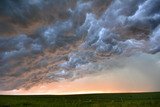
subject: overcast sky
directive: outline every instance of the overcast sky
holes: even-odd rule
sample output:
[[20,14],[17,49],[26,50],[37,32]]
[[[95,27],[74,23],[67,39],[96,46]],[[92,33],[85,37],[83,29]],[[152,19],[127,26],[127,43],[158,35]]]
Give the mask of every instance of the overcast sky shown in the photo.
[[160,85],[158,84],[160,76],[160,24],[160,0],[88,0],[17,0],[1,0],[0,3],[0,85],[0,94],[55,94],[101,92],[123,92],[160,91]]

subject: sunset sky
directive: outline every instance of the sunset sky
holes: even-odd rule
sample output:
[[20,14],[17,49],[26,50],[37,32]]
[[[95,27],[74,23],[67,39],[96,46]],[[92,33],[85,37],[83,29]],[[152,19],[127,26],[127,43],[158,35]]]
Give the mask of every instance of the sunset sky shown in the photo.
[[160,52],[160,0],[0,0],[0,94],[9,94],[14,95],[25,94],[54,94],[58,95],[65,94],[100,93],[141,92],[149,92],[160,91]]

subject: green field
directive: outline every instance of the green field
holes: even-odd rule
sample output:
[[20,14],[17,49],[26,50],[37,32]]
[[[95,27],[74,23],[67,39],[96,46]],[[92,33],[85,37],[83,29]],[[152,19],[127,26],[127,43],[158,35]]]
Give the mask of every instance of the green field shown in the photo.
[[0,98],[0,107],[160,107],[160,93],[158,92],[154,92],[156,93],[138,93],[126,94],[128,93],[122,94],[95,94],[77,95],[62,95],[58,96],[54,95],[37,95],[19,96],[15,96],[1,95]]

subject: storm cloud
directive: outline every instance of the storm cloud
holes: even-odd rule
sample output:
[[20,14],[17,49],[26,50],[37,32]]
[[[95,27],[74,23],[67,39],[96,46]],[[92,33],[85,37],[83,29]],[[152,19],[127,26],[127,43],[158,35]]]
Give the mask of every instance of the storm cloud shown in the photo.
[[[44,0],[1,0],[0,3],[0,85],[1,83],[0,90],[8,90],[17,89],[24,87],[27,89],[35,85],[43,83],[58,82],[62,80],[68,80],[72,81],[90,75],[94,75],[104,71],[104,68],[107,71],[117,68],[125,67],[129,65],[122,61],[125,64],[119,64],[120,62],[115,63],[112,59],[121,57],[129,59],[128,62],[132,61],[132,57],[136,54],[157,54],[160,50],[160,1],[158,0],[117,0]],[[138,71],[144,68],[138,68],[134,71]],[[148,62],[148,60],[140,63],[144,63]],[[106,64],[104,67],[104,59]],[[154,69],[158,72],[157,68]]]

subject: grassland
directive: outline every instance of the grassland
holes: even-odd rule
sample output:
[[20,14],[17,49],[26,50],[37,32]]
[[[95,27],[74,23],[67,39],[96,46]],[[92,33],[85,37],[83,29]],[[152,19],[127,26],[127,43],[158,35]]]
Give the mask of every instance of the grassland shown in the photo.
[[0,107],[160,107],[160,94],[159,92],[155,92],[155,93],[134,93],[116,94],[95,94],[77,95],[62,95],[58,96],[54,95],[37,95],[19,96],[1,95],[0,98]]

